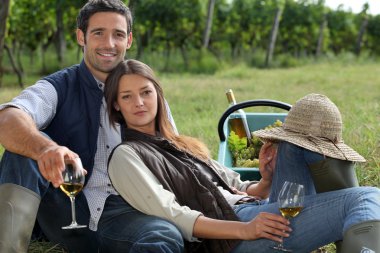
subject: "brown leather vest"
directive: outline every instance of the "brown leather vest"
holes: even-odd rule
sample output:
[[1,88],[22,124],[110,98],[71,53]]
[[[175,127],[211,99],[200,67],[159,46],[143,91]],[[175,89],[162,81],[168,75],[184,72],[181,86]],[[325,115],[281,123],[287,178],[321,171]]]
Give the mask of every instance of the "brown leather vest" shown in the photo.
[[[120,145],[129,145],[135,150],[142,160],[156,177],[165,189],[174,193],[177,201],[181,205],[185,205],[194,210],[202,212],[204,216],[215,219],[226,220],[238,220],[238,218],[233,210],[216,186],[210,179],[209,172],[214,173],[214,177],[219,178],[219,184],[225,188],[230,190],[226,183],[220,177],[211,166],[191,155],[178,149],[167,140],[165,138],[147,135],[137,131],[127,129],[125,133],[126,142]],[[238,240],[223,240],[205,239],[200,242],[186,242],[186,252],[205,252],[226,253],[231,251],[239,242]]]

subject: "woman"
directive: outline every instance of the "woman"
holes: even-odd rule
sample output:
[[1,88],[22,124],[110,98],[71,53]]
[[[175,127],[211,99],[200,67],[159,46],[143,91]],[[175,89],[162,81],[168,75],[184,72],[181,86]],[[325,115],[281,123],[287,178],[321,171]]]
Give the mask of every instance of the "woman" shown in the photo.
[[[370,220],[380,220],[380,194],[377,188],[357,188],[310,195],[305,198],[305,209],[290,223],[280,215],[277,203],[264,201],[271,193],[271,199],[276,199],[277,184],[272,189],[272,175],[282,168],[276,164],[277,156],[275,145],[267,141],[260,152],[260,172],[263,178],[258,182],[241,181],[238,174],[212,160],[205,146],[194,138],[175,134],[166,116],[163,92],[153,72],[146,64],[133,60],[128,60],[121,63],[108,77],[105,87],[105,93],[111,124],[125,124],[124,142],[115,149],[109,161],[109,173],[113,184],[122,197],[134,207],[142,212],[164,218],[174,223],[179,228],[187,242],[188,252],[270,252],[270,247],[284,239],[285,247],[291,248],[296,252],[307,252],[334,241],[342,239],[343,233],[351,226]],[[339,200],[341,205],[331,210],[331,204]],[[309,177],[300,181],[313,183]]]

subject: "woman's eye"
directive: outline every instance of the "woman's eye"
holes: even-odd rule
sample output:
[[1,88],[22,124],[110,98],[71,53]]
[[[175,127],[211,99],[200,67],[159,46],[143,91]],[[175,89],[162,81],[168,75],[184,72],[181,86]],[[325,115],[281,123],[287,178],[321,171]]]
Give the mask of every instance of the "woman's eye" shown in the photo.
[[143,93],[143,95],[148,95],[153,92],[150,90],[145,90]]

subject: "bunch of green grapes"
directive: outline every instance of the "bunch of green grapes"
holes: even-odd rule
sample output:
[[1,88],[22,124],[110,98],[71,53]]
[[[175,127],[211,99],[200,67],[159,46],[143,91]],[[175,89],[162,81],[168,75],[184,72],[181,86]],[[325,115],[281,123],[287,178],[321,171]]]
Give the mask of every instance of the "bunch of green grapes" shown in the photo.
[[[263,144],[259,138],[255,136],[252,136],[251,142],[249,146],[254,148],[255,150],[255,152],[253,156],[251,157],[258,158],[260,150]],[[264,128],[265,130],[270,129],[275,127],[279,127],[282,126],[282,121],[281,121],[277,119],[272,125],[269,125]]]
[[283,123],[283,122],[278,119],[273,123],[273,124],[266,127],[264,128],[266,129],[270,129],[276,127],[281,127]]
[[252,146],[248,146],[248,147],[241,150],[239,151],[241,152],[234,152],[233,156],[234,158],[235,163],[234,166],[237,167],[258,167],[258,163],[259,161],[256,157],[257,152],[256,148]]
[[255,157],[256,151],[254,147],[253,146],[249,146],[246,148],[242,149],[239,153],[237,158],[240,159],[250,159],[254,157]]
[[249,144],[249,148],[250,147],[254,148],[255,152],[251,154],[253,158],[258,158],[261,147],[263,144],[259,138],[255,136],[252,136],[251,143]]
[[259,167],[259,159],[255,158],[253,159],[239,160],[239,158],[236,162],[236,166],[234,167],[242,167],[246,168]]
[[[255,136],[252,136],[252,138],[248,146],[238,150],[230,151],[232,152],[233,160],[233,166],[236,167],[259,167],[259,153],[261,148],[263,144],[259,138]],[[265,129],[270,129],[274,127],[278,127],[282,126],[282,122],[281,121],[277,119],[272,125],[268,125]],[[236,138],[236,136],[233,137]]]

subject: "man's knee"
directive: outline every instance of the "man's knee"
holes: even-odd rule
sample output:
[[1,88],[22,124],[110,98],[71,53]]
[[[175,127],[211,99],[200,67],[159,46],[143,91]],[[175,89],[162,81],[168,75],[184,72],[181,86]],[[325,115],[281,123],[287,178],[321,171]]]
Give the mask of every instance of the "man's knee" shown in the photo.
[[43,177],[40,172],[36,161],[30,158],[14,153],[10,152],[6,150],[3,154],[0,164],[0,184],[9,183],[19,185],[32,191],[36,193],[42,197],[49,186],[49,182],[45,179]]

